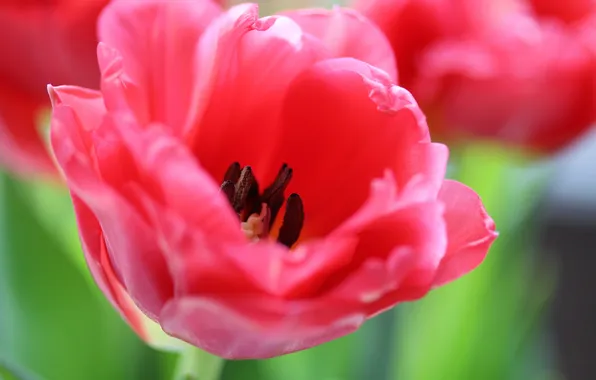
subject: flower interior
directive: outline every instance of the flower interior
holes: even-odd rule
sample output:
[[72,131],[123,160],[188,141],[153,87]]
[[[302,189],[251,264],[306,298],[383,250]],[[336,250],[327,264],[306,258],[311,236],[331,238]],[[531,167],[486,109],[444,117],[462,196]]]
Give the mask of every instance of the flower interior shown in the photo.
[[[273,182],[261,192],[257,180],[253,174],[251,166],[242,166],[237,162],[233,162],[226,171],[220,190],[227,198],[231,206],[240,219],[242,230],[250,241],[258,241],[277,233],[276,241],[290,248],[298,241],[304,222],[304,209],[302,200],[298,194],[292,192],[286,200],[284,193],[292,178],[293,171],[287,164],[283,164]],[[271,234],[276,219],[285,201],[286,205],[282,223],[278,230]]]

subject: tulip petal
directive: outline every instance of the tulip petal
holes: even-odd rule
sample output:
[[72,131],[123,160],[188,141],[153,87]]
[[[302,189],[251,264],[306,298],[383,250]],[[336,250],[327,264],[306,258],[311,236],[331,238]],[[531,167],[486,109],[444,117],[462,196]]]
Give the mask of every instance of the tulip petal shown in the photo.
[[395,174],[400,175],[396,179],[398,184],[402,187],[402,197],[406,197],[411,201],[422,201],[431,199],[435,199],[443,183],[446,172],[449,153],[447,146],[437,143],[418,143],[411,148],[399,165],[400,171]]
[[141,321],[141,312],[134,304],[126,301],[126,292],[122,287],[114,274],[109,262],[108,256],[100,225],[92,212],[76,195],[72,194],[72,198],[80,234],[81,242],[86,261],[90,271],[98,286],[114,307],[141,338],[147,341],[148,337]]
[[478,266],[484,259],[492,243],[498,235],[495,231],[495,224],[485,210],[478,195],[471,189],[457,181],[445,180],[438,197],[445,205],[445,218],[449,243],[446,254],[441,263],[434,280],[434,286],[439,286],[454,280]]
[[[98,150],[99,144],[91,150],[87,145],[94,135],[103,132],[103,124],[96,130],[86,130],[80,123],[85,120],[83,111],[79,114],[75,104],[57,103],[54,108],[51,130],[51,142],[57,161],[64,173],[70,190],[92,211],[101,226],[108,253],[116,275],[139,308],[149,316],[155,319],[162,307],[172,294],[172,285],[167,268],[152,231],[135,209],[124,198],[105,183],[101,182],[97,168],[98,156],[106,152]],[[94,106],[93,100],[89,100],[85,109],[99,111],[95,119],[100,121],[103,117],[100,109]],[[83,104],[86,100],[78,99],[79,104]],[[67,97],[61,96],[63,102]]]
[[35,1],[25,4],[21,1],[15,1],[18,5],[9,7],[4,0],[0,11],[0,34],[11,37],[0,39],[0,49],[3,53],[3,58],[0,62],[0,73],[2,85],[11,81],[13,89],[21,88],[31,99],[44,100],[44,86],[51,82],[59,84],[74,84],[87,87],[97,88],[99,80],[94,52],[97,41],[95,22],[98,15],[109,0],[92,0],[81,2],[44,3]]
[[151,124],[142,129],[130,114],[108,115],[106,122],[121,138],[121,142],[127,149],[139,174],[137,178],[139,186],[154,199],[180,215],[188,222],[197,226],[206,234],[216,234],[221,241],[235,242],[246,241],[240,230],[238,219],[231,208],[227,199],[220,193],[219,186],[199,165],[186,146],[167,132],[166,127],[159,124]]
[[[359,240],[354,256],[349,265],[339,270],[326,281],[332,296],[358,303],[369,304],[366,308],[374,311],[379,309],[376,304],[383,303],[385,308],[389,306],[383,296],[390,293],[393,304],[405,300],[409,300],[410,289],[430,289],[437,269],[446,251],[447,243],[446,227],[443,218],[443,208],[440,203],[431,201],[424,203],[415,203],[390,212],[378,210],[376,217],[355,231]],[[398,298],[395,291],[403,297],[402,299]]]
[[308,348],[348,334],[356,330],[364,322],[364,315],[353,312],[337,303],[332,309],[324,300],[317,301],[297,302],[251,297],[247,296],[239,299],[229,298],[187,297],[172,301],[165,307],[161,316],[162,326],[166,332],[209,352],[227,359],[257,359],[268,358],[293,352]]
[[572,23],[582,19],[587,14],[596,13],[596,4],[591,0],[569,0],[563,5],[556,0],[528,0],[528,1],[532,8],[538,15],[548,17],[553,17],[568,23]]
[[0,35],[7,37],[0,39],[0,50],[3,54],[0,63],[0,164],[20,175],[28,176],[36,175],[56,177],[57,171],[49,156],[46,138],[46,112],[50,106],[45,89],[48,83],[60,84],[65,83],[97,88],[99,81],[96,58],[94,53],[97,42],[95,23],[99,13],[108,0],[78,1],[44,3],[40,2],[2,1],[0,8]]
[[[260,289],[268,294],[289,299],[312,296],[318,292],[326,279],[336,271],[348,265],[353,256],[357,240],[352,237],[337,237],[302,243],[292,250],[273,242],[263,242],[242,247],[229,247],[226,253],[235,263]],[[245,259],[251,257],[250,261]]]
[[[122,57],[123,71],[139,92],[137,95],[142,99],[140,114],[148,117],[148,121],[165,122],[175,131],[181,131],[188,115],[193,82],[203,79],[195,75],[194,59],[195,49],[201,35],[209,23],[221,13],[221,8],[211,1],[179,1],[146,0],[142,1],[113,1],[105,9],[98,21],[98,29],[100,40],[120,53]],[[104,81],[109,79],[104,74]]]
[[46,147],[39,132],[35,117],[45,104],[34,100],[18,89],[11,89],[4,83],[0,89],[0,164],[18,173],[24,174],[37,173],[53,174],[55,169],[47,153]]
[[[411,162],[410,152],[416,143],[428,141],[428,131],[424,116],[411,95],[405,90],[392,84],[388,75],[354,58],[324,60],[318,63],[295,80],[286,98],[282,118],[283,128],[277,147],[275,162],[287,162],[294,170],[294,175],[288,191],[298,193],[302,198],[307,212],[303,233],[304,237],[324,236],[355,212],[367,198],[371,181],[383,175],[385,169],[391,169],[398,179],[402,180],[401,163]],[[408,182],[410,178],[404,178],[399,187]],[[316,213],[308,210],[321,210]]]
[[579,32],[566,30],[559,25],[542,23],[527,16],[512,14],[491,29],[465,38],[439,40],[426,50],[419,63],[420,74],[412,87],[423,104],[432,105],[434,113],[444,121],[437,124],[438,132],[454,137],[471,136],[492,137],[515,144],[528,146],[544,152],[552,151],[570,142],[582,132],[594,121],[595,76],[594,61],[581,42]]
[[[102,126],[104,122],[106,111],[102,94],[97,91],[74,86],[60,86],[56,87],[48,86],[48,91],[54,108],[67,107],[74,111],[78,125],[82,128],[82,133],[76,135],[91,163],[95,174],[100,176],[102,180],[106,182],[116,190],[123,192],[123,186],[131,180],[127,176],[134,175],[136,171],[128,153],[117,140],[113,132]],[[112,170],[117,166],[120,170]]]
[[57,107],[63,105],[72,108],[75,112],[81,126],[87,130],[96,130],[100,125],[106,111],[101,92],[81,87],[64,85],[55,87],[48,84],[48,93],[53,107]]
[[[202,98],[207,105],[194,129],[192,137],[193,147],[202,165],[216,178],[222,178],[228,166],[233,162],[238,161],[253,168],[259,182],[268,182],[264,178],[270,179],[278,169],[278,164],[270,164],[271,145],[279,131],[279,115],[286,91],[294,77],[327,54],[320,42],[306,38],[298,25],[287,17],[275,16],[258,19],[255,7],[240,6],[230,10],[235,14],[243,11],[231,27],[225,23],[216,23],[213,30],[207,31],[201,42],[201,48],[205,50],[217,48],[212,72],[203,74],[208,78],[211,74],[211,86],[202,90],[208,92],[208,96],[203,93]],[[226,15],[228,23],[232,22],[232,16]]]
[[282,14],[296,21],[304,31],[323,41],[334,57],[350,57],[358,59],[377,67],[387,72],[393,82],[397,82],[397,67],[393,51],[388,41],[380,29],[373,23],[357,12],[346,8],[335,7],[331,10],[323,9],[313,9],[289,11]]
[[217,214],[207,215],[203,218],[203,223],[196,224],[180,216],[181,212],[166,206],[147,195],[140,186],[136,185],[133,193],[139,200],[153,225],[163,253],[166,258],[169,270],[174,282],[174,292],[177,297],[204,294],[224,294],[243,293],[257,291],[256,287],[228,256],[226,251],[223,247],[231,246],[234,251],[246,253],[244,247],[247,242],[236,227],[239,236],[234,239],[226,241],[226,232],[222,230]]
[[376,258],[370,258],[363,262],[356,271],[350,274],[338,287],[333,289],[330,295],[331,299],[339,299],[357,304],[362,308],[362,304],[366,305],[377,301],[385,296],[389,291],[397,289],[413,263],[413,251],[407,247],[399,247],[392,252],[389,256],[392,260],[398,263],[401,271],[390,276],[387,261]]
[[158,324],[146,317],[134,303],[116,276],[110,262],[100,226],[92,211],[73,193],[72,199],[79,227],[83,251],[90,271],[98,286],[113,306],[140,337],[151,346],[159,349],[177,351],[185,347],[183,342],[164,333]]
[[229,73],[234,64],[237,43],[252,26],[258,18],[258,4],[245,3],[233,7],[212,22],[201,37],[195,55],[195,66],[200,68],[199,80],[195,82],[192,93],[190,110],[184,131],[188,135],[187,140],[192,141],[197,132],[196,127],[206,110],[211,96],[218,84],[218,72]]
[[374,258],[368,259],[354,272],[329,294],[328,299],[330,303],[335,302],[339,299],[343,302],[349,301],[355,305],[356,309],[361,310],[366,314],[367,318],[371,318],[391,308],[395,307],[398,303],[420,299],[432,289],[427,281],[414,285],[405,284],[405,278],[415,267],[417,255],[415,251],[408,247],[399,247],[390,253],[388,260],[382,260]]

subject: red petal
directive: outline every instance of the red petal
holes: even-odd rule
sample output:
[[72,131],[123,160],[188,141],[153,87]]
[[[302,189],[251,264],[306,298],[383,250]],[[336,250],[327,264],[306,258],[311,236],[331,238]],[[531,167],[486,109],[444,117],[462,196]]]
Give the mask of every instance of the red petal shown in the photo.
[[434,281],[434,285],[438,286],[454,280],[472,270],[484,260],[490,246],[497,236],[494,222],[486,212],[479,197],[473,190],[458,182],[446,180],[439,194],[439,198],[445,205],[445,220],[447,225],[448,243],[447,253],[442,261]]
[[106,112],[102,95],[99,91],[89,89],[75,86],[55,86],[48,85],[48,91],[53,107],[66,106],[74,110],[83,128],[88,131],[97,129],[100,125]]
[[[119,52],[122,57],[123,71],[130,82],[136,87],[137,94],[142,100],[138,114],[148,117],[147,121],[162,121],[175,131],[181,132],[189,112],[192,86],[195,81],[202,80],[195,66],[195,49],[201,36],[208,24],[220,14],[220,8],[211,1],[173,1],[145,0],[143,1],[114,1],[107,6],[98,21],[98,28],[100,40]],[[104,66],[103,81],[115,80],[108,77]]]
[[297,298],[311,296],[317,292],[330,275],[349,264],[353,256],[357,240],[353,237],[340,237],[314,241],[310,241],[299,245],[291,251],[279,244],[271,242],[263,242],[256,244],[239,247],[229,246],[226,253],[245,274],[263,291],[269,294],[285,298]]
[[596,13],[596,3],[592,0],[572,0],[566,1],[564,5],[557,0],[529,0],[528,2],[537,14],[543,17],[550,17],[557,18],[566,22],[571,23],[578,21],[587,16],[587,14]]
[[[119,194],[102,181],[96,168],[97,162],[86,144],[91,137],[85,129],[93,126],[80,124],[86,118],[73,107],[64,103],[55,105],[51,130],[51,143],[58,162],[66,177],[69,188],[93,213],[102,227],[103,235],[111,262],[117,275],[137,305],[148,315],[154,318],[158,315],[163,305],[172,295],[172,286],[165,262],[153,233],[135,209]],[[88,105],[87,111],[94,109],[92,99]],[[94,119],[100,119],[104,116],[99,112]],[[80,98],[78,102],[85,103]]]
[[130,154],[135,167],[138,171],[137,184],[155,201],[179,215],[190,224],[199,227],[202,233],[215,236],[222,242],[231,242],[246,241],[240,231],[238,219],[232,210],[227,199],[219,192],[219,185],[199,165],[187,147],[169,133],[164,126],[157,124],[148,125],[144,129],[136,123],[135,119],[128,114],[119,113],[108,117],[107,123],[119,137],[120,141]]
[[85,148],[85,153],[89,158],[95,174],[100,176],[103,181],[122,193],[125,185],[130,182],[131,178],[137,176],[136,169],[128,153],[112,130],[103,126],[106,110],[101,92],[73,86],[61,86],[55,87],[47,86],[54,108],[66,107],[74,111],[82,129],[76,136],[81,146]]
[[72,199],[77,219],[80,234],[81,242],[86,261],[90,271],[98,286],[103,293],[113,306],[122,316],[142,339],[146,340],[149,338],[141,322],[141,312],[135,305],[127,301],[128,296],[120,283],[116,277],[110,264],[101,228],[93,213],[77,196],[73,194]]
[[19,90],[9,88],[7,84],[3,82],[0,91],[0,164],[17,173],[25,174],[54,174],[55,170],[39,131],[36,118],[44,106],[48,106],[47,101],[37,100]]
[[290,302],[268,298],[247,296],[242,298],[220,298],[216,299],[204,297],[184,298],[173,301],[168,304],[160,318],[164,331],[209,352],[228,359],[268,358],[309,348],[340,337],[356,330],[364,320],[363,315],[353,312],[340,303],[330,304],[325,300],[302,302]]
[[[232,294],[257,292],[256,287],[228,256],[225,248],[232,245],[235,251],[245,253],[246,239],[240,231],[236,216],[232,224],[233,231],[225,231],[227,210],[217,210],[209,211],[212,206],[201,207],[202,203],[192,205],[185,211],[177,210],[152,198],[139,186],[135,185],[133,194],[137,197],[153,226],[155,235],[159,241],[161,250],[167,261],[168,268],[172,276],[174,284],[174,291],[177,297],[205,294]],[[181,215],[185,213],[195,214],[190,218],[184,219]],[[254,260],[244,260],[249,263]]]
[[387,260],[374,257],[367,259],[353,272],[331,291],[330,297],[338,299],[355,304],[359,308],[366,309],[369,304],[376,302],[386,296],[386,294],[399,288],[405,278],[411,269],[417,255],[412,248],[407,246],[401,246],[392,249],[388,256]]
[[49,156],[44,140],[45,136],[40,136],[41,113],[50,107],[44,87],[49,83],[69,83],[84,86],[97,87],[99,77],[94,53],[97,42],[95,30],[95,21],[101,9],[109,1],[105,0],[92,1],[49,3],[40,2],[2,1],[0,7],[0,36],[0,50],[3,54],[0,63],[0,164],[22,175],[56,175],[56,170]]
[[408,152],[404,152],[402,160],[398,164],[399,171],[396,171],[396,180],[402,191],[402,197],[406,197],[411,201],[423,201],[431,199],[435,199],[443,183],[446,172],[449,153],[447,146],[436,143],[418,143],[411,148]]
[[324,236],[355,212],[367,198],[371,180],[381,176],[386,169],[392,169],[401,180],[401,164],[408,161],[416,143],[428,140],[428,131],[424,116],[411,96],[407,91],[392,84],[386,74],[362,62],[349,58],[322,61],[296,79],[287,95],[283,112],[281,134],[277,147],[275,162],[287,162],[294,170],[294,175],[288,191],[298,193],[303,199],[307,215],[303,232],[303,237]]
[[[331,292],[331,297],[337,297],[358,304],[370,314],[378,311],[376,304],[381,303],[383,308],[388,307],[384,299],[385,295],[397,290],[405,294],[408,289],[430,289],[435,274],[447,247],[446,229],[443,219],[443,209],[439,203],[432,202],[408,204],[393,210],[388,206],[384,211],[378,210],[370,222],[359,226],[353,226],[353,232],[359,239],[354,256],[350,264],[330,277],[325,285]],[[391,296],[393,304],[405,300]]]
[[140,337],[153,347],[165,350],[178,350],[183,343],[165,334],[157,324],[142,313],[140,309],[135,305],[115,274],[110,261],[100,225],[91,211],[80,199],[73,195],[72,197],[80,233],[83,250],[89,268],[98,286],[113,306]]
[[48,83],[59,84],[67,83],[96,88],[99,83],[98,79],[97,62],[94,54],[97,41],[95,24],[98,15],[108,0],[99,0],[65,3],[45,3],[36,1],[23,7],[23,1],[18,1],[18,6],[7,5],[5,0],[3,0],[0,11],[0,35],[11,37],[0,39],[0,51],[4,52],[0,65],[0,75],[3,86],[8,82],[38,100],[44,100],[44,88]]
[[335,7],[331,10],[321,9],[312,9],[292,11],[281,13],[297,22],[304,31],[323,41],[334,57],[352,57],[366,62],[387,72],[393,81],[397,82],[397,66],[392,48],[381,30],[373,23],[357,12],[346,8]]
[[467,38],[439,41],[426,51],[420,62],[421,73],[416,83],[412,87],[423,105],[431,105],[438,118],[443,122],[436,124],[438,132],[450,136],[454,134],[497,138],[504,141],[545,151],[552,151],[565,145],[589,128],[594,120],[596,91],[594,87],[596,73],[593,57],[582,43],[580,34],[571,28],[565,29],[562,25],[542,23],[529,17],[518,14],[510,14],[492,28]]
[[238,160],[242,165],[251,165],[260,181],[278,171],[278,163],[270,164],[270,150],[279,131],[279,116],[284,98],[291,81],[302,71],[323,57],[325,52],[320,42],[306,38],[298,25],[288,18],[277,16],[257,19],[256,8],[245,5],[234,8],[208,31],[201,42],[201,54],[205,56],[211,51],[215,57],[211,71],[201,73],[207,83],[202,90],[202,100],[206,105],[192,136],[195,151],[200,161],[216,179],[222,178],[229,164]]

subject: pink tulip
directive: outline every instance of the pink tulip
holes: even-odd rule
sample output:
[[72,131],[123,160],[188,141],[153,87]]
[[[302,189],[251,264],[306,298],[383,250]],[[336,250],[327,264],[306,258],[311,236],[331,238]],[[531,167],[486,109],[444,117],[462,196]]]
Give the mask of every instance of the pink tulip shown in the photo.
[[99,86],[99,75],[95,53],[97,42],[95,25],[97,16],[108,0],[65,0],[52,2],[28,0],[2,0],[0,4],[0,76],[0,165],[22,174],[56,172],[38,130],[42,120],[44,108],[49,110],[50,104],[47,98],[46,87],[48,83],[68,83],[95,88]]
[[554,151],[565,146],[589,128],[596,120],[596,2],[589,0],[558,1],[551,0],[359,0],[356,5],[381,27],[390,40],[397,57],[401,85],[411,90],[431,119],[433,131],[447,139],[474,137],[489,137],[544,152]]
[[398,303],[423,297],[429,290],[460,277],[481,263],[496,235],[493,222],[472,190],[458,182],[444,180],[448,151],[444,145],[431,143],[425,118],[409,92],[395,85],[395,65],[388,44],[378,29],[356,13],[345,9],[301,11],[259,19],[257,5],[243,4],[224,12],[210,1],[114,1],[100,17],[98,54],[102,75],[101,92],[73,86],[48,87],[53,103],[51,138],[53,150],[71,191],[86,259],[99,287],[139,334],[151,343],[143,315],[158,323],[166,333],[224,358],[265,358],[305,349],[355,331],[363,322]]

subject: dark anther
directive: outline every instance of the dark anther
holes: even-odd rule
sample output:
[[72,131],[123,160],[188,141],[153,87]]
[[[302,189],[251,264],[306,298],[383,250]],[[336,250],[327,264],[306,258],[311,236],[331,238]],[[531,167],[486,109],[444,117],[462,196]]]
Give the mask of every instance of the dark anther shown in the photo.
[[278,193],[276,193],[267,201],[270,209],[271,210],[270,221],[271,222],[270,227],[271,228],[285,200],[285,197],[282,191]]
[[245,202],[245,206],[244,213],[240,216],[242,221],[246,221],[252,213],[260,213],[262,206],[262,202],[260,202],[259,189],[258,183],[255,178],[255,181],[253,185],[250,189],[247,197]]
[[220,188],[220,191],[224,193],[231,205],[234,199],[235,191],[235,183],[229,180],[225,180],[222,184]]
[[[259,186],[250,166],[242,167],[239,163],[235,162],[227,169],[220,190],[226,197],[242,223],[247,222],[249,226],[258,223],[259,227],[255,235],[259,238],[266,238],[268,235],[277,215],[285,202],[286,202],[286,210],[279,232],[277,241],[290,248],[298,239],[304,223],[304,212],[302,200],[297,194],[291,194],[286,201],[285,197],[284,193],[288,186],[293,174],[292,170],[287,164],[283,164],[272,184],[260,193]],[[257,227],[248,227],[242,225],[254,234]],[[255,214],[262,219],[256,223],[254,218]]]
[[262,200],[270,199],[274,194],[285,191],[291,179],[292,179],[293,171],[288,165],[284,163],[280,169],[273,183],[263,191]]
[[241,169],[242,169],[239,163],[235,162],[229,166],[224,176],[224,181],[230,181],[234,183],[235,183],[239,180],[241,173]]
[[265,189],[261,197],[261,201],[268,204],[271,209],[271,225],[273,225],[277,215],[285,200],[284,193],[292,177],[293,173],[292,169],[286,164],[284,163],[280,169],[273,183]]
[[248,199],[254,194],[258,194],[258,185],[256,180],[253,174],[250,166],[245,166],[242,170],[239,178],[236,184],[235,189],[235,194],[234,199],[232,205],[236,213],[240,213],[246,208]]
[[262,222],[264,227],[263,236],[264,237],[268,236],[270,228],[271,218],[271,211],[269,207],[265,207],[265,213],[262,218]]
[[293,194],[289,195],[286,205],[286,209],[282,224],[280,228],[277,240],[280,243],[285,245],[290,248],[298,239],[304,223],[304,210],[302,201],[298,194]]

